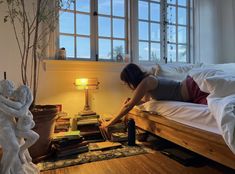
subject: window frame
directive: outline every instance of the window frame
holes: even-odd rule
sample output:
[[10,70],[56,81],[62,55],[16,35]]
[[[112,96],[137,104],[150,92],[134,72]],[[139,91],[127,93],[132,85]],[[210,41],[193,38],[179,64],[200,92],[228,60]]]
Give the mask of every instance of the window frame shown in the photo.
[[[167,19],[167,15],[163,11],[167,12],[167,0],[162,0],[159,2],[154,2],[160,4],[160,22],[154,20],[154,23],[160,24],[160,41],[155,42],[159,44],[160,42],[160,62],[150,61],[151,57],[151,53],[150,48],[148,53],[149,57],[148,61],[139,60],[139,31],[138,7],[138,3],[128,0],[124,0],[124,17],[125,25],[124,23],[125,31],[125,35],[124,39],[125,43],[125,55],[130,55],[130,62],[143,64],[168,63],[169,61],[167,53],[167,45],[170,43],[167,43],[167,25],[162,25]],[[181,5],[175,4],[176,5],[171,4],[171,6],[176,6],[176,25],[175,23],[177,33],[176,36],[176,43],[174,43],[176,46],[176,59],[177,61],[172,63],[189,63],[193,61],[193,33],[193,29],[192,24],[193,14],[192,10],[193,0],[187,0],[187,7],[183,6],[186,9],[187,17],[187,21],[186,25],[178,24],[178,8],[182,7]],[[111,40],[111,59],[103,59],[98,57],[99,53],[99,45],[98,47],[99,38],[103,38],[102,36],[100,37],[98,31],[98,18],[99,14],[94,17],[94,12],[98,12],[98,1],[90,0],[90,58],[85,59],[83,58],[76,58],[77,51],[76,44],[76,39],[79,35],[75,33],[73,35],[75,37],[74,41],[75,51],[74,49],[75,58],[69,58],[69,60],[95,61],[99,61],[118,62],[113,58],[113,40],[119,40],[112,35],[108,38]],[[183,44],[178,43],[178,27],[180,26],[186,27],[186,44]],[[186,62],[178,62],[178,45],[186,45]],[[152,22],[149,16],[148,23],[148,28],[149,32],[148,41],[149,48],[151,47],[151,43],[156,41],[151,41],[151,33],[150,35],[151,25]],[[111,7],[111,14],[107,16],[111,18],[111,33],[113,28],[112,19],[120,17],[113,16]],[[57,42],[60,36],[61,35],[67,35],[59,32],[59,28],[58,26],[57,38]],[[74,10],[61,10],[66,11],[75,12],[76,7],[75,5]],[[140,0],[142,1],[146,1],[149,5],[151,0]],[[59,49],[59,43],[58,41],[55,49]],[[74,27],[76,27],[76,15],[75,15]],[[148,15],[152,15],[149,9]],[[87,13],[83,12],[77,12],[80,14]],[[107,15],[100,14],[100,16],[105,16]],[[111,6],[112,8],[112,4],[113,0],[111,2]],[[72,34],[67,34],[71,36]]]
[[[191,15],[192,15],[191,10],[193,2],[193,0],[187,0],[187,6],[178,5],[178,0],[176,0],[176,4],[175,5],[171,4],[169,5],[176,7],[176,22],[174,25],[176,28],[176,42],[174,43],[176,46],[176,61],[171,63],[189,63],[191,62],[193,58],[191,52],[192,44],[191,40],[193,39],[192,36],[191,32],[193,32],[192,29],[191,24],[192,26]],[[152,1],[154,3],[160,3],[160,62],[151,61],[151,53],[150,49],[151,45],[150,26],[152,21],[150,19],[151,12],[150,10],[148,12],[149,19],[147,20],[146,21],[149,21],[148,26],[149,34],[148,41],[149,50],[148,55],[148,60],[139,60],[139,49],[137,48],[133,48],[135,49],[131,52],[136,52],[137,54],[136,58],[133,62],[138,62],[142,64],[161,63],[168,63],[170,62],[168,57],[168,44],[170,44],[167,39],[167,25],[171,25],[167,23],[167,4],[168,6],[167,0],[160,0],[160,2]],[[186,25],[184,25],[178,24],[178,8],[181,7],[186,8],[187,17],[186,20],[187,21]],[[179,44],[178,41],[178,26],[182,26],[186,27],[186,44]],[[186,51],[187,49],[186,56],[186,62],[179,62],[178,59],[178,46],[181,45],[186,45]],[[144,21],[146,20],[139,20],[138,17],[138,12],[136,12],[135,18],[134,28],[137,28],[136,34],[134,35],[138,36],[139,32],[138,30],[139,26],[138,22],[140,21]],[[136,7],[132,7],[138,11],[138,5],[139,1],[148,2],[149,9],[151,8],[150,7],[151,0],[138,0],[138,3],[132,4]],[[138,39],[138,43],[139,45],[139,41],[143,41]],[[144,42],[147,42],[147,41],[144,40]]]
[[[75,1],[73,10],[65,9],[60,9],[60,11],[65,12],[70,12],[74,14],[74,33],[72,34],[64,33],[60,32],[59,26],[58,24],[57,32],[58,38],[57,49],[59,49],[60,41],[60,36],[73,36],[74,38],[74,58],[70,57],[69,56],[68,60],[72,60],[93,61],[101,61],[116,62],[115,58],[113,56],[113,41],[116,40],[123,40],[125,44],[124,49],[124,55],[129,53],[129,34],[128,29],[129,31],[128,18],[128,6],[129,8],[128,1],[130,0],[123,0],[124,2],[124,17],[116,16],[114,16],[112,12],[113,6],[113,0],[111,0],[110,4],[111,10],[110,15],[100,14],[98,12],[98,1],[90,0],[90,13],[86,12],[76,11],[76,0]],[[89,14],[90,18],[90,34],[89,36],[78,34],[76,30],[77,23],[76,18],[76,14]],[[78,36],[90,38],[90,58],[78,58],[77,55],[77,37],[80,37]],[[99,36],[98,27],[99,20],[98,22],[98,20],[99,16],[104,17],[109,17],[111,22],[110,25],[111,29],[111,33],[110,37],[103,36]],[[99,58],[99,41],[100,37],[102,39],[109,39],[111,42],[111,57],[112,58],[108,59]],[[123,19],[124,21],[124,38],[122,39],[114,37],[113,36],[113,19]]]

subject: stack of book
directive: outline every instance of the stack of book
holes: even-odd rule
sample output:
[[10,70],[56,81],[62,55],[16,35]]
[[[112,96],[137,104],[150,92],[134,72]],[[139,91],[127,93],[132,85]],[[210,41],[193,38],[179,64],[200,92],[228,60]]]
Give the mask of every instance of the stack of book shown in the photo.
[[105,131],[101,129],[102,134],[104,138],[104,139],[109,140],[114,142],[118,142],[127,141],[128,137],[127,133],[127,129],[125,124],[124,122],[120,122],[118,123],[117,123],[113,125],[108,127],[106,131]]
[[62,117],[58,117],[55,122],[55,126],[54,133],[65,132],[69,131],[71,123],[70,124],[71,120],[71,117],[65,116],[60,116]]
[[126,132],[114,132],[110,134],[112,135],[111,136],[110,140],[113,142],[118,142],[127,141],[128,139],[128,133]]
[[89,150],[88,147],[88,142],[84,141],[83,137],[81,136],[80,135],[80,131],[69,131],[67,132],[62,132],[54,134],[52,140],[53,146],[55,151],[55,155],[59,158],[66,157],[71,155],[75,155],[79,153],[86,152]]
[[80,134],[84,139],[85,141],[90,142],[95,142],[102,141],[104,140],[99,129],[99,124],[100,126],[99,120],[100,116],[98,115],[88,115],[84,116],[77,116],[77,130],[81,131],[80,132]]

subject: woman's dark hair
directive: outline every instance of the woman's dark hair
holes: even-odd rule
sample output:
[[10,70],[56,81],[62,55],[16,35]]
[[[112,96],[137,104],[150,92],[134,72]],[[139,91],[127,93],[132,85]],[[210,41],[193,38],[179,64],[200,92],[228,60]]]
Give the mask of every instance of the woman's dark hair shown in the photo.
[[127,83],[128,86],[132,89],[136,89],[136,88],[138,85],[148,74],[142,70],[141,69],[140,67],[135,64],[131,63],[127,65],[122,71],[120,75],[121,80]]

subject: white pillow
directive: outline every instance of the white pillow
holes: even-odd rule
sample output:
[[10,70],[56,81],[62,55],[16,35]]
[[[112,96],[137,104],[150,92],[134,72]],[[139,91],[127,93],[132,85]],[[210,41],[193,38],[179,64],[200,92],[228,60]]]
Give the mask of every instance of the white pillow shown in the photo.
[[205,82],[207,86],[207,88],[211,95],[218,97],[224,97],[230,95],[235,94],[235,74],[234,76],[228,75],[219,75],[221,76],[216,76],[210,77],[205,80]]
[[208,93],[210,93],[210,92],[207,88],[207,86],[205,82],[205,79],[209,77],[212,77],[218,75],[222,75],[226,74],[221,70],[211,69],[198,68],[194,68],[196,69],[192,69],[189,73],[189,74],[197,84],[199,87],[201,91]]
[[233,75],[235,75],[235,63],[227,63],[223,64],[204,64],[200,67],[205,68],[221,70],[228,74]]
[[150,74],[154,75],[157,67],[156,63],[152,64],[154,63],[149,63],[147,64],[138,64],[138,65],[141,69],[142,70],[145,72],[149,73]]
[[154,75],[155,75],[171,79],[181,81],[185,79],[191,69],[198,67],[200,67],[200,64],[184,64],[174,63],[170,63],[168,64],[157,64],[155,68],[155,72]]

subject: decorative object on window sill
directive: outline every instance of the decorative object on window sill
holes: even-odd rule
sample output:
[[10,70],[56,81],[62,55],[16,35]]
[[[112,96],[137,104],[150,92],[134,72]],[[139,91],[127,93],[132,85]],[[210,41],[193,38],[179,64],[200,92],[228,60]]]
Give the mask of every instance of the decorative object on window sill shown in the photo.
[[117,62],[123,62],[123,56],[119,53],[116,57]]
[[96,112],[92,111],[89,104],[88,90],[93,89],[98,89],[99,82],[98,81],[96,78],[79,78],[75,80],[75,85],[77,88],[77,89],[81,90],[85,90],[85,104],[84,109],[85,110],[81,111],[80,115],[92,115],[96,114]]
[[130,56],[131,55],[127,54],[126,53],[124,61],[125,63],[129,63],[130,61]]
[[63,47],[59,49],[58,54],[58,60],[65,60],[66,58],[66,49]]

